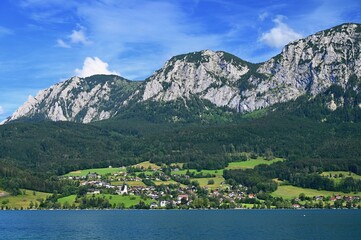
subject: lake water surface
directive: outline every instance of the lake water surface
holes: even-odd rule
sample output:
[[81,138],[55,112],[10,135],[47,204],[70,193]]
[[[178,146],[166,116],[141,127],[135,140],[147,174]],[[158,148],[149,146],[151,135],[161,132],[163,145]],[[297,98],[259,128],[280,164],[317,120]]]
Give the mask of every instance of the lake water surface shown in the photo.
[[349,239],[361,240],[361,210],[355,210],[198,210],[152,211],[146,210],[92,211],[0,211],[0,239],[265,239]]

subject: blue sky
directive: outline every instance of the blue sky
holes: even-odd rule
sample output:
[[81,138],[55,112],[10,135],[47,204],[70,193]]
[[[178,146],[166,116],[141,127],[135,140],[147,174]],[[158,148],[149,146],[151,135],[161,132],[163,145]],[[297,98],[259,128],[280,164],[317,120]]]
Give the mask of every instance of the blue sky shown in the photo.
[[1,0],[0,5],[0,121],[11,114],[31,95],[35,95],[40,90],[76,75],[85,76],[96,73],[115,73],[132,80],[141,80],[149,76],[163,65],[165,61],[174,55],[207,49],[228,51],[247,61],[254,62],[262,62],[279,53],[284,45],[291,41],[346,22],[361,23],[361,0],[290,0],[286,1],[272,0],[263,1],[247,0],[134,0],[84,0],[80,1],[54,0]]

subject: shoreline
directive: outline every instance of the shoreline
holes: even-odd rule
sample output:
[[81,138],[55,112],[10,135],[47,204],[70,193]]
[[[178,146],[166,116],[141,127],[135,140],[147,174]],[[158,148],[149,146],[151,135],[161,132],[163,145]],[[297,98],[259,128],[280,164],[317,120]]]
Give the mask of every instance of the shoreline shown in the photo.
[[244,208],[222,209],[205,209],[199,208],[201,209],[0,209],[0,213],[2,211],[286,211],[284,210],[291,211],[300,211],[304,210],[311,211],[317,211],[338,210],[361,210],[361,209],[357,208],[302,208],[298,209],[288,208],[282,208],[276,209],[278,208],[268,209],[260,209]]

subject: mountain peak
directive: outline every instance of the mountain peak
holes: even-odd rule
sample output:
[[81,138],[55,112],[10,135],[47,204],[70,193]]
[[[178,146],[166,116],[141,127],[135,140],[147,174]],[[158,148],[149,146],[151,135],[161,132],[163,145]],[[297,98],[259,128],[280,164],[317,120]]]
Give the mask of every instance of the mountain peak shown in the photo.
[[159,70],[146,81],[144,85],[144,90],[140,93],[142,101],[151,99],[158,101],[169,101],[177,99],[182,99],[186,100],[195,95],[201,99],[208,100],[218,106],[229,106],[236,108],[239,101],[239,91],[237,82],[249,71],[251,65],[235,56],[221,51],[202,50],[204,51],[190,53],[176,56],[167,61],[163,68]]
[[86,123],[92,121],[110,118],[122,112],[125,107],[134,103],[141,104],[147,101],[162,102],[181,100],[186,104],[189,100],[196,98],[201,101],[207,101],[219,107],[227,107],[242,112],[248,112],[270,106],[276,103],[292,100],[306,94],[314,96],[324,92],[332,85],[337,85],[345,89],[350,79],[353,74],[357,79],[361,77],[361,24],[345,23],[309,36],[286,45],[280,54],[261,64],[254,64],[243,60],[229,53],[221,51],[204,50],[175,56],[166,62],[162,68],[158,70],[142,83],[130,81],[115,75],[96,75],[85,78],[74,77],[67,81],[56,84],[48,89],[42,91],[35,97],[30,99],[12,115],[11,120],[22,118],[43,119],[49,119],[55,121],[74,121]]
[[93,75],[93,76],[82,78],[76,76],[62,82],[56,84],[47,89],[40,91],[35,97],[29,96],[28,101],[23,104],[6,122],[18,119],[46,119],[54,121],[71,121],[87,123],[96,120],[100,120],[109,118],[115,114],[118,109],[140,83],[130,81],[115,75]]

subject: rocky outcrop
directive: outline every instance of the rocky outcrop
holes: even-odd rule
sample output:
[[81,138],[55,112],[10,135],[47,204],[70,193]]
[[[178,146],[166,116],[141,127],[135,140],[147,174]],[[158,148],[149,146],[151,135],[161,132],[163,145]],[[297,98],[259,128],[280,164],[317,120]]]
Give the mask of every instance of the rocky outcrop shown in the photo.
[[282,53],[262,64],[256,71],[270,77],[266,80],[256,79],[250,79],[250,82],[256,87],[247,90],[242,93],[243,97],[240,103],[240,110],[251,111],[258,108],[270,106],[275,103],[288,101],[296,98],[306,93],[313,95],[321,93],[333,84],[336,84],[345,87],[351,74],[361,77],[361,26],[357,24],[344,24],[325,31],[322,31],[303,39],[290,43],[283,49]]
[[[94,76],[84,79],[76,77],[64,82],[60,83],[40,92],[36,97],[32,97],[11,116],[7,121],[23,118],[49,119],[55,121],[73,121],[86,123],[97,120],[107,119],[121,113],[124,108],[134,103],[141,104],[149,101],[164,102],[179,100],[186,102],[193,97],[210,102],[219,107],[227,107],[242,112],[249,112],[281,102],[286,102],[297,98],[307,93],[314,96],[323,92],[332,85],[338,85],[345,88],[351,75],[356,78],[361,78],[361,24],[344,24],[293,42],[284,47],[280,54],[261,64],[253,64],[242,60],[235,56],[225,52],[208,50],[175,56],[165,63],[163,67],[142,83],[128,81],[117,76]],[[338,106],[330,101],[329,108],[335,110]]]
[[249,112],[281,102],[285,102],[297,98],[306,93],[313,95],[321,93],[333,84],[345,87],[351,74],[355,74],[357,78],[361,76],[361,58],[360,54],[361,44],[361,26],[357,24],[344,24],[334,28],[314,34],[304,39],[298,40],[287,45],[280,54],[262,64],[257,65],[246,62],[225,52],[214,52],[209,50],[177,56],[168,61],[162,69],[158,71],[145,82],[144,90],[139,93],[143,95],[139,101],[151,100],[156,101],[171,101],[177,99],[187,99],[191,96],[196,96],[202,99],[208,100],[217,106],[226,106],[242,112]]
[[107,119],[115,115],[119,108],[127,98],[135,89],[139,83],[126,80],[117,76],[96,75],[91,77],[85,78],[74,77],[66,81],[54,85],[47,89],[41,91],[34,97],[30,96],[27,102],[25,102],[6,122],[17,119],[26,118],[45,119],[55,121],[70,121],[88,123],[92,121]]
[[138,92],[141,96],[139,101],[145,101],[150,99],[156,101],[172,101],[176,99],[182,99],[186,100],[195,95],[201,99],[208,100],[217,106],[227,106],[233,108],[237,108],[240,100],[239,88],[238,87],[240,79],[248,73],[254,64],[245,62],[233,55],[220,51],[216,52],[209,50],[191,53],[174,57],[167,61],[163,68],[158,71],[147,80],[144,84],[142,91]]

